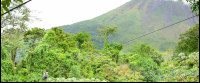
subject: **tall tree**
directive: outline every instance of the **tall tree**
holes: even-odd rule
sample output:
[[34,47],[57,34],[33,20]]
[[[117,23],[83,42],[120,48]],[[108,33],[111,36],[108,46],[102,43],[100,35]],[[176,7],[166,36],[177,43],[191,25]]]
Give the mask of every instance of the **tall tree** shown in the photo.
[[[1,46],[3,46],[7,44],[6,42],[9,42],[8,46],[9,45],[11,49],[10,50],[6,49],[6,50],[10,51],[11,57],[14,63],[16,55],[18,49],[22,48],[24,44],[22,40],[23,40],[22,36],[24,32],[28,29],[28,23],[32,22],[33,20],[34,22],[35,17],[32,18],[31,14],[30,16],[30,9],[25,6],[21,6],[21,7],[16,9],[11,12],[9,13],[11,14],[6,14],[2,17],[1,22]],[[11,9],[19,5],[20,4],[22,3],[18,2],[12,1],[14,2],[10,2],[10,4],[8,8]],[[7,0],[5,1],[9,1],[11,0]],[[38,20],[37,17],[36,20]],[[6,0],[2,0],[4,1]]]
[[35,49],[35,47],[36,47],[38,43],[37,42],[41,41],[41,40],[45,34],[47,32],[43,29],[41,29],[37,27],[33,28],[32,29],[25,32],[24,32],[23,36],[25,36],[23,38],[25,43],[26,42],[28,45],[28,47],[31,51],[31,49]]
[[17,54],[17,50],[23,47],[24,47],[24,45],[22,41],[22,35],[19,31],[19,29],[15,30],[17,29],[10,28],[12,29],[5,29],[4,32],[1,33],[1,40],[3,40],[3,42],[1,42],[1,46],[4,47],[6,45],[10,47],[6,49],[8,53],[9,52],[10,52],[11,58],[11,59],[14,63],[15,59],[15,58]]
[[117,32],[117,27],[112,27],[108,26],[106,27],[105,25],[103,29],[99,28],[96,29],[100,32],[100,36],[97,37],[102,37],[103,35],[104,39],[104,49],[107,49],[108,45],[107,42],[107,38],[109,34],[111,34],[115,35],[116,30]]
[[113,61],[117,61],[115,62],[117,63],[119,59],[119,54],[120,52],[123,48],[123,44],[114,43],[108,44],[108,48],[112,48],[108,50],[111,52],[111,57]]

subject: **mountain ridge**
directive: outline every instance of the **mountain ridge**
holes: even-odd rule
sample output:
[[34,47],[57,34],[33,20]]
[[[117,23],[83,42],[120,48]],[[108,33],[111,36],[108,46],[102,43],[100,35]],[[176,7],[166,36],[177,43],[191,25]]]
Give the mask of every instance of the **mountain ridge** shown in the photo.
[[[108,39],[108,43],[116,42],[117,43],[121,43],[123,42],[131,39],[161,28],[163,27],[179,21],[191,16],[194,15],[191,10],[190,8],[191,7],[179,2],[160,0],[131,0],[123,5],[116,8],[106,13],[92,19],[75,23],[71,25],[66,25],[60,26],[58,27],[62,27],[65,32],[72,33],[76,34],[76,33],[80,32],[84,29],[86,29],[86,31],[90,33],[93,38],[92,40],[95,44],[99,45],[99,48],[103,48],[103,39],[98,39],[94,37],[99,35],[99,32],[95,29],[98,27],[103,29],[103,25],[108,26],[117,26],[118,28],[118,32],[116,32],[116,35],[109,35]],[[142,39],[129,43],[129,44],[134,45],[138,43],[145,43],[149,44],[158,49],[161,51],[164,51],[168,49],[174,49],[175,45],[177,45],[179,35],[195,25],[195,24],[199,22],[199,18],[194,18],[174,26],[170,27],[169,28],[164,30],[150,35],[146,38],[146,37]],[[131,47],[131,46],[126,44],[123,51],[130,51]]]

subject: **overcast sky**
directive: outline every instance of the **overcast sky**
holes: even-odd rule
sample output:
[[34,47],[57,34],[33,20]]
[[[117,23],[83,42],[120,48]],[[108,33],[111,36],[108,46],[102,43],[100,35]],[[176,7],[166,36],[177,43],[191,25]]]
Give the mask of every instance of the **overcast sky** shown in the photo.
[[[71,24],[82,21],[86,20],[93,19],[93,18],[108,12],[124,4],[131,0],[32,0],[32,1],[26,4],[26,6],[30,8],[32,10],[36,10],[42,12],[40,13],[35,12],[31,14],[34,16],[38,16],[36,17],[41,18],[42,21],[38,22],[35,21],[35,22],[29,25],[31,28],[36,27],[42,28],[49,29],[56,26],[66,25]],[[28,0],[24,0],[26,1]]]

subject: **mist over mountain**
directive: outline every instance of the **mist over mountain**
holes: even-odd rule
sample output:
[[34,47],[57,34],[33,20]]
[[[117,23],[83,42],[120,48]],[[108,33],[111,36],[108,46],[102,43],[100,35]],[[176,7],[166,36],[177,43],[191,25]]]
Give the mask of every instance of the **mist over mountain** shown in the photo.
[[[76,34],[76,33],[80,32],[84,29],[88,32],[90,33],[93,38],[92,40],[94,44],[99,45],[98,49],[102,49],[104,45],[104,43],[103,39],[99,39],[95,37],[101,34],[98,32],[97,27],[99,28],[103,28],[103,25],[108,26],[117,26],[118,30],[115,35],[109,35],[108,39],[108,43],[114,42],[118,43],[122,43],[125,42],[142,35],[153,31],[162,28],[171,24],[175,23],[192,16],[193,15],[191,8],[187,5],[182,2],[178,1],[174,2],[175,1],[157,0],[132,0],[117,8],[97,17],[93,18],[93,19],[80,22],[69,25],[60,26],[58,27],[62,27],[65,32],[72,33]],[[132,45],[134,45],[138,43],[145,43],[149,44],[153,47],[158,49],[160,51],[165,51],[170,48],[171,49],[175,49],[173,48],[177,45],[178,39],[180,34],[185,32],[187,30],[192,27],[197,23],[199,23],[199,17],[195,17],[195,18],[185,21],[165,29],[154,33],[137,40],[124,44],[124,47],[123,52],[127,52],[131,50]],[[93,11],[89,12],[87,13],[93,13],[91,12]],[[62,19],[66,19],[68,18],[64,18]]]

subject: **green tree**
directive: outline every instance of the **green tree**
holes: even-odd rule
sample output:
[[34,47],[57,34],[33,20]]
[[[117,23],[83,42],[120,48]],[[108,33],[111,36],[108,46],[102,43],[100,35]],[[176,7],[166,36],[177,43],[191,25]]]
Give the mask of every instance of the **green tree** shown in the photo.
[[33,28],[31,30],[25,31],[23,35],[24,37],[23,36],[24,43],[25,41],[28,45],[28,48],[31,50],[35,49],[35,47],[36,47],[38,43],[37,42],[41,41],[41,40],[45,34],[46,33],[44,29],[41,29],[37,27]]
[[163,64],[162,69],[166,70],[170,70],[164,73],[163,71],[163,73],[161,72],[163,76],[167,76],[167,74],[171,76],[166,77],[162,78],[164,79],[164,81],[168,82],[166,81],[171,82],[199,82],[199,52],[194,52],[192,53],[187,56],[183,53],[178,54],[177,58],[178,56],[180,59],[175,61],[171,61],[172,63],[173,64],[166,65],[164,66],[165,63],[161,63]]
[[109,50],[111,54],[111,58],[114,60],[112,61],[116,61],[116,64],[118,62],[119,58],[119,54],[122,49],[123,49],[123,45],[121,43],[121,45],[117,43],[112,43],[108,45],[108,48],[112,48],[110,49]]
[[[5,44],[9,45],[9,48],[11,49],[6,49],[8,52],[9,50],[9,52],[11,56],[10,56],[13,62],[14,62],[16,57],[17,51],[19,49],[25,49],[24,47],[23,38],[22,36],[24,32],[28,29],[27,24],[31,21],[33,20],[31,16],[30,15],[30,11],[31,13],[30,9],[25,6],[21,6],[23,7],[14,10],[8,14],[4,15],[4,16],[1,20],[1,29],[2,27],[1,32],[2,32],[1,35],[1,46],[4,46]],[[2,3],[3,1],[2,5],[5,5],[5,3],[7,3],[6,5],[8,5],[9,3],[9,7],[7,6],[5,7],[12,8],[13,8],[20,4],[19,2],[12,1],[11,3],[11,0],[3,0]],[[24,53],[24,50],[20,50],[23,51]]]
[[164,61],[167,62],[167,66],[168,64],[171,60],[171,58],[173,55],[173,51],[170,49],[168,49],[164,54],[163,52],[164,57]]
[[177,49],[175,49],[173,58],[177,57],[179,53],[186,53],[186,55],[189,55],[191,53],[199,50],[199,24],[197,24],[192,28],[191,28],[187,31],[185,33],[181,34],[179,39],[181,40],[179,41],[177,46],[175,48]]
[[9,54],[7,50],[9,48],[4,47],[6,46],[1,46],[1,59],[7,59],[8,61],[9,58]]
[[77,33],[76,37],[76,41],[80,42],[79,43],[78,46],[79,44],[79,49],[81,49],[81,45],[85,42],[89,41],[91,38],[89,33],[86,33],[86,30],[83,30],[82,33]]
[[56,27],[54,27],[50,30],[53,30],[55,33],[57,37],[57,43],[65,40],[65,33],[62,28]]
[[[199,0],[186,0],[191,6],[192,12],[193,12],[197,13],[195,14],[199,16]],[[179,0],[181,1],[183,0]]]
[[133,45],[133,53],[138,54],[142,57],[144,57],[148,59],[149,58],[153,59],[153,61],[157,63],[158,66],[160,66],[160,64],[164,61],[163,54],[159,52],[149,45],[146,45],[144,42],[143,44]]
[[83,77],[79,74],[82,74],[80,72],[81,70],[79,66],[74,65],[72,68],[72,69],[69,73],[69,78],[70,78],[74,77],[79,79]]
[[6,49],[7,51],[8,52],[9,52],[11,59],[13,62],[14,63],[17,53],[17,50],[24,47],[25,46],[23,42],[22,43],[23,38],[22,40],[22,35],[19,31],[19,29],[15,30],[17,29],[10,28],[12,29],[5,29],[4,32],[1,33],[1,37],[2,43],[1,41],[1,46],[5,46],[6,45],[10,47]]
[[113,34],[114,35],[117,30],[117,27],[112,27],[108,26],[106,27],[105,25],[103,29],[99,28],[96,29],[100,32],[100,37],[102,37],[103,35],[104,39],[104,49],[107,49],[108,45],[107,44],[107,38],[109,34]]
[[[27,30],[28,26],[27,28],[28,23],[33,22],[35,20],[39,21],[40,19],[36,17],[30,15],[30,14],[32,11],[24,5],[25,6],[21,6],[21,7],[16,9],[11,12],[9,13],[11,14],[6,14],[2,17],[1,22],[1,28],[10,27],[17,29],[21,29],[23,31]],[[11,2],[9,8],[10,9],[15,7],[19,5],[20,4],[22,3],[18,2]],[[8,1],[10,0],[6,0],[4,1]]]
[[142,78],[143,82],[154,82],[158,81],[154,78],[158,76],[154,73],[154,71],[159,69],[159,67],[157,63],[151,58],[142,57],[140,54],[134,53],[126,53],[126,55],[125,53],[123,57],[122,55],[123,58],[125,55],[125,60],[126,59],[128,59],[130,66],[131,70],[135,72],[139,72],[140,74],[138,75],[145,76],[143,80]]
[[[1,14],[5,13],[3,12],[5,11],[3,10],[8,11],[10,10],[8,9],[11,3],[13,2],[19,2],[23,3],[23,0],[14,0],[11,2],[11,0],[1,0]],[[1,20],[2,18],[4,16],[1,16]],[[8,12],[9,14],[11,13],[9,12]]]

